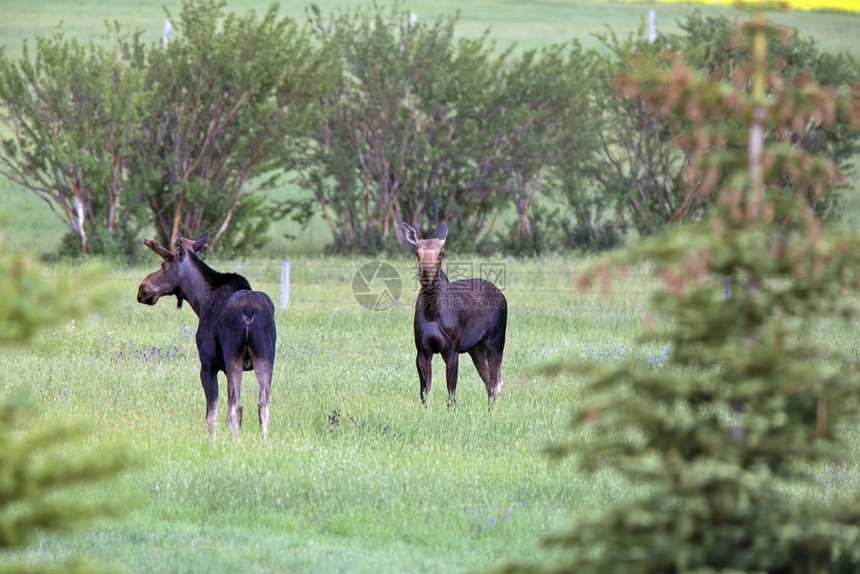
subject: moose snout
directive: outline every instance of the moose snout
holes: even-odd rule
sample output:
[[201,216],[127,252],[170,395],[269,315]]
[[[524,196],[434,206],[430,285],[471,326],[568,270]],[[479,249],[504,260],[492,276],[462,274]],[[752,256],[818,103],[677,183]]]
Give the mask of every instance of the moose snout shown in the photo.
[[137,296],[137,301],[142,304],[153,305],[157,302],[158,297],[156,295],[155,297],[150,293],[148,293],[144,285],[145,284],[140,284]]
[[419,283],[423,286],[428,286],[432,284],[439,269],[437,265],[433,264],[426,264],[420,263],[418,269],[418,277]]

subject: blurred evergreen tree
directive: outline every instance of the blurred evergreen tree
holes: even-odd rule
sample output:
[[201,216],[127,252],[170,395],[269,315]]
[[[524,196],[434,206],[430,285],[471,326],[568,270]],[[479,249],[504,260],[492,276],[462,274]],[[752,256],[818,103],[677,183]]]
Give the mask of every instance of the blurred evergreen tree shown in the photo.
[[[859,377],[855,358],[821,346],[815,331],[822,320],[851,319],[860,281],[860,238],[843,236],[824,226],[810,205],[841,179],[832,160],[791,144],[794,134],[811,126],[859,125],[860,89],[821,89],[806,73],[784,83],[767,51],[768,42],[790,40],[789,34],[758,15],[737,27],[732,46],[751,55],[738,65],[732,81],[698,71],[679,56],[666,52],[669,70],[637,57],[614,84],[621,95],[641,101],[669,122],[689,122],[692,127],[682,144],[695,150],[683,177],[705,193],[716,193],[718,207],[708,220],[683,226],[652,241],[625,251],[614,263],[652,261],[661,270],[666,289],[653,297],[654,312],[662,317],[659,329],[646,322],[642,340],[670,346],[670,365],[654,372],[630,362],[589,373],[572,424],[579,437],[555,448],[559,456],[577,455],[582,471],[613,470],[628,479],[638,494],[597,516],[581,519],[569,530],[549,542],[571,550],[569,559],[546,570],[581,573],[768,572],[860,572],[860,502],[850,498],[835,505],[795,494],[798,485],[814,483],[814,468],[846,460],[849,448],[843,441],[845,426],[857,422]],[[609,262],[583,281],[581,287],[611,282]],[[537,567],[509,566],[506,571],[536,571]],[[725,296],[723,278],[731,278],[731,296]],[[796,193],[784,193],[786,179]]]
[[[45,420],[25,399],[13,398],[0,403],[0,551],[24,547],[38,531],[65,530],[96,517],[117,512],[122,506],[117,501],[107,500],[97,504],[73,500],[71,489],[100,483],[114,477],[128,467],[129,457],[118,450],[94,452],[83,446],[91,432],[82,424]],[[77,316],[96,302],[82,297],[80,293],[92,293],[93,275],[85,273],[72,280],[55,282],[45,278],[28,255],[4,252],[0,243],[0,330],[0,346],[21,345],[31,340],[39,330]],[[76,560],[57,565],[18,563],[0,553],[0,572],[90,572],[107,571],[103,566]]]

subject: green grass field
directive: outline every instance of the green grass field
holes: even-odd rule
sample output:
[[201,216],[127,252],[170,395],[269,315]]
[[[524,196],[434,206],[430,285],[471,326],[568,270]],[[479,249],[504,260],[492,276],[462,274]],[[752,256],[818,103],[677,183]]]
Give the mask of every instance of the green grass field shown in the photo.
[[[135,287],[147,269],[111,273],[109,281],[116,298],[111,309],[43,334],[30,352],[4,351],[0,399],[24,389],[49,418],[93,421],[92,448],[122,443],[146,463],[123,477],[116,490],[137,504],[122,520],[110,520],[71,536],[47,535],[23,555],[34,560],[57,560],[76,555],[111,562],[137,572],[288,572],[471,571],[506,559],[543,560],[552,555],[537,544],[540,538],[563,527],[572,516],[594,511],[628,495],[625,487],[609,476],[597,484],[573,471],[573,461],[553,462],[542,450],[555,439],[568,435],[567,418],[578,391],[575,378],[548,378],[533,371],[553,357],[615,356],[629,344],[638,327],[651,278],[637,278],[635,288],[609,301],[572,292],[571,281],[578,263],[562,260],[506,262],[505,291],[511,306],[503,397],[494,412],[487,412],[485,388],[464,356],[456,410],[448,411],[441,359],[435,361],[436,382],[427,408],[420,406],[411,335],[411,306],[416,290],[407,278],[401,304],[387,311],[370,312],[357,305],[350,289],[356,261],[315,258],[295,262],[290,307],[277,313],[279,340],[271,405],[271,437],[263,444],[253,415],[256,389],[247,374],[244,401],[248,414],[239,441],[227,436],[222,399],[219,434],[213,442],[206,434],[193,331],[197,320],[189,308],[177,311],[171,299],[151,308],[134,303]],[[253,262],[240,268],[256,286],[278,299],[277,263]],[[92,494],[73,492],[73,496],[113,497],[113,487]],[[413,276],[409,260],[395,262],[405,278]],[[663,350],[653,349],[653,357],[659,362]]]
[[[724,1],[717,7],[704,4],[660,4],[653,2],[627,2],[616,0],[533,0],[517,1],[495,0],[472,0],[465,2],[450,0],[408,0],[400,4],[421,19],[432,19],[459,11],[461,18],[458,30],[463,35],[478,35],[488,28],[499,45],[506,46],[514,42],[527,49],[578,38],[587,46],[597,46],[591,35],[610,26],[621,35],[638,28],[647,17],[650,10],[655,10],[659,29],[669,31],[677,30],[676,21],[696,9],[707,15],[725,14],[731,17],[744,15]],[[165,15],[162,5],[175,14],[179,11],[180,2],[154,2],[143,0],[118,3],[101,0],[83,0],[77,3],[66,0],[41,0],[25,3],[8,0],[0,0],[0,12],[4,13],[0,26],[0,41],[13,53],[18,53],[22,39],[51,33],[61,21],[66,32],[82,38],[96,38],[105,31],[104,23],[116,21],[127,27],[140,28],[154,41],[160,41]],[[824,50],[846,51],[860,58],[860,46],[854,33],[860,16],[833,12],[794,11],[768,14],[774,21],[795,27],[803,34],[817,38]],[[261,14],[272,3],[262,0],[226,0],[227,9],[240,14],[251,9]],[[281,14],[302,20],[311,2],[300,0],[284,0],[280,2]],[[340,8],[347,10],[368,3],[362,0],[319,0],[315,2],[325,13]],[[391,6],[393,2],[378,2],[382,6]]]
[[[507,561],[548,562],[562,555],[539,542],[572,521],[637,494],[611,474],[588,478],[578,473],[573,459],[554,461],[544,451],[555,440],[577,435],[567,424],[571,408],[581,397],[577,376],[548,377],[539,367],[557,358],[608,363],[632,355],[646,369],[665,368],[665,348],[634,349],[649,294],[659,286],[647,269],[638,269],[606,297],[574,290],[575,277],[590,261],[556,256],[480,261],[449,254],[449,261],[505,266],[504,291],[510,306],[504,373],[506,384],[498,407],[488,413],[485,390],[467,356],[462,357],[456,410],[446,409],[443,364],[437,357],[429,406],[420,406],[412,336],[412,306],[417,290],[411,256],[393,259],[405,282],[398,306],[376,313],[361,308],[352,295],[353,275],[364,259],[333,258],[320,254],[328,237],[322,224],[285,241],[285,223],[274,230],[271,250],[243,262],[207,260],[216,269],[241,273],[278,302],[281,260],[292,262],[291,305],[276,314],[279,338],[271,402],[270,440],[261,443],[254,413],[256,391],[252,375],[246,374],[243,402],[249,415],[237,441],[226,433],[224,380],[217,438],[208,439],[193,335],[197,320],[188,305],[179,311],[169,299],[152,308],[135,303],[137,284],[159,263],[111,270],[104,279],[110,302],[100,311],[43,333],[29,349],[0,350],[0,401],[24,391],[48,419],[89,421],[95,430],[84,446],[95,451],[120,445],[142,462],[117,481],[93,490],[70,489],[60,495],[94,501],[118,497],[131,501],[127,514],[88,525],[74,534],[43,534],[28,548],[5,557],[37,563],[84,557],[126,572],[474,572]],[[668,25],[693,7],[584,1],[506,2],[485,0],[462,5],[461,34],[475,34],[489,25],[500,45],[519,40],[525,47],[577,37],[584,40],[607,23],[620,32],[637,26],[648,9],[657,8],[660,25]],[[46,33],[61,19],[67,31],[88,39],[100,33],[105,18],[145,28],[159,38],[163,13],[158,2],[68,2],[49,0],[22,5],[2,0],[0,40],[13,52],[23,39]],[[52,253],[64,230],[47,206],[5,181],[0,181],[0,207],[9,219],[2,232],[5,247]],[[845,49],[860,57],[859,16],[802,13],[775,15],[819,38],[827,49]],[[811,495],[835,498],[856,489],[857,466],[821,469],[822,480]],[[823,322],[818,332],[823,347],[851,352],[860,333],[848,324]],[[418,14],[452,10],[458,2],[411,2]],[[849,430],[847,460],[860,456],[860,436]],[[230,10],[265,9],[266,3],[230,1]],[[284,12],[299,17],[305,4],[282,1]],[[73,272],[69,263],[46,268],[46,274],[60,276]]]

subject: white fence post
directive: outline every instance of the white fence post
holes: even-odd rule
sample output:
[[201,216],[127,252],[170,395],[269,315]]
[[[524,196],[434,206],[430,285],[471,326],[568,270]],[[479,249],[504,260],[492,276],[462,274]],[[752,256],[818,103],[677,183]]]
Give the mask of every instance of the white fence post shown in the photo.
[[163,34],[163,49],[167,50],[169,42],[169,37],[171,30],[171,23],[169,19],[166,19],[164,23]]
[[290,262],[282,262],[281,271],[280,298],[280,305],[281,309],[285,309],[289,304],[290,278]]
[[648,39],[649,43],[654,43],[656,40],[656,14],[655,10],[649,10],[648,19]]

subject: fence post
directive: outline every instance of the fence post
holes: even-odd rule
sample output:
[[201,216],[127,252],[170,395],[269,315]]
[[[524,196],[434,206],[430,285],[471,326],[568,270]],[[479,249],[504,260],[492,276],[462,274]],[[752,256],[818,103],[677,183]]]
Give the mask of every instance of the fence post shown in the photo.
[[656,14],[655,10],[649,10],[648,17],[648,39],[649,43],[654,43],[656,40]]
[[289,304],[290,276],[290,262],[284,261],[286,262],[282,262],[281,269],[280,298],[280,305],[281,309],[286,309]]
[[163,32],[163,49],[167,50],[169,42],[169,36],[171,32],[171,23],[169,19],[166,19],[164,23]]

